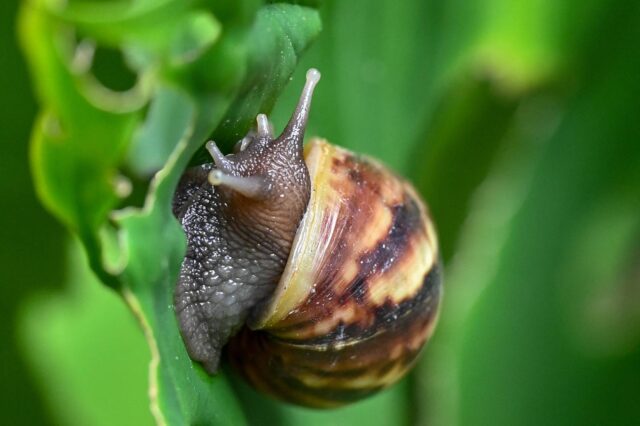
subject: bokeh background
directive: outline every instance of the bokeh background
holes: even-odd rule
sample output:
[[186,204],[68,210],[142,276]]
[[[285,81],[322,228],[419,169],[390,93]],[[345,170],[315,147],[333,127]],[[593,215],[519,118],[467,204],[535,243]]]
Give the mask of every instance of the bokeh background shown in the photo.
[[[414,182],[427,199],[438,226],[446,269],[446,295],[439,328],[413,373],[399,385],[373,399],[342,410],[319,413],[272,404],[242,387],[237,391],[247,420],[258,423],[263,412],[278,424],[350,424],[501,425],[640,425],[640,16],[640,3],[635,0],[483,0],[358,1],[325,1],[319,6],[324,30],[304,56],[272,113],[277,129],[285,123],[308,66],[318,67],[323,74],[314,105],[309,132],[360,152],[377,156]],[[138,324],[116,292],[102,286],[90,270],[82,247],[41,205],[35,196],[28,158],[30,133],[38,108],[29,73],[17,41],[18,2],[0,2],[2,109],[0,169],[1,223],[0,415],[4,424],[57,424],[74,425],[153,424],[147,394],[149,351]],[[131,78],[112,51],[95,58],[104,83],[117,90],[131,84]]]

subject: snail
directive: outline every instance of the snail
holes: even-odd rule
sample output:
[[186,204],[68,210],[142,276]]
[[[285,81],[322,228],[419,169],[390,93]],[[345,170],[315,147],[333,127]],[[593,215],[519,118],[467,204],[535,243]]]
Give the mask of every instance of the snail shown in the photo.
[[187,236],[187,249],[173,297],[179,328],[189,356],[211,374],[216,374],[224,346],[231,364],[257,389],[289,402],[312,407],[335,407],[363,398],[394,383],[408,371],[435,328],[441,295],[441,269],[436,234],[426,206],[411,185],[371,158],[356,155],[316,137],[303,148],[303,139],[313,91],[320,77],[318,70],[310,69],[297,107],[282,134],[276,138],[266,114],[257,115],[257,127],[235,145],[234,152],[225,156],[213,141],[205,145],[214,162],[187,169],[178,185],[172,207]]

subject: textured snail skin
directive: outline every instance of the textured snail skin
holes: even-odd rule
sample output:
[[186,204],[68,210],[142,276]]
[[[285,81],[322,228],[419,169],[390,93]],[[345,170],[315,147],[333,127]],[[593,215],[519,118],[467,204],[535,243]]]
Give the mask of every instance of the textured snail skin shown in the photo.
[[308,202],[310,187],[308,172],[303,159],[302,147],[312,90],[319,76],[312,73],[298,105],[289,123],[279,138],[273,139],[266,116],[258,116],[258,131],[249,133],[236,153],[224,157],[213,143],[208,146],[217,164],[207,164],[191,169],[184,174],[174,197],[173,212],[180,222],[187,236],[187,252],[183,262],[174,295],[174,303],[181,333],[190,357],[201,363],[211,375],[217,371],[222,348],[231,336],[242,326],[253,307],[272,293],[284,269],[296,231]]
[[436,235],[425,205],[410,185],[373,160],[359,156],[316,139],[307,146],[306,157],[312,180],[312,196],[294,243],[286,269],[273,296],[261,306],[261,310],[229,345],[230,360],[253,386],[269,394],[294,403],[315,407],[334,407],[365,397],[399,380],[410,368],[435,326],[441,293],[441,273]]

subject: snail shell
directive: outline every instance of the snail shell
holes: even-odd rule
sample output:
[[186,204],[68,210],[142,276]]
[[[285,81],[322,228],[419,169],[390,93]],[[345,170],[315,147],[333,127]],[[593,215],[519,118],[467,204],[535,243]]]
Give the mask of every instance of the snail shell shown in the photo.
[[441,272],[436,234],[425,205],[410,185],[374,160],[357,155],[316,138],[305,148],[305,159],[311,177],[312,191],[307,210],[298,229],[286,267],[274,294],[254,312],[246,327],[230,342],[228,349],[231,362],[255,388],[285,400],[312,407],[334,407],[365,397],[395,382],[409,370],[421,349],[434,330],[441,296]]

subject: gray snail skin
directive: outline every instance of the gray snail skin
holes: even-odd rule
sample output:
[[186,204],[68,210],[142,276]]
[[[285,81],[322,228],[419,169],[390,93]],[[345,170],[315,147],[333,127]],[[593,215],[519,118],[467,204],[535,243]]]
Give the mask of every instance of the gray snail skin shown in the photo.
[[440,302],[442,279],[436,233],[426,206],[411,185],[371,158],[362,157],[315,138],[303,149],[303,139],[313,91],[321,76],[317,70],[311,69],[295,112],[280,137],[274,138],[272,127],[265,115],[258,115],[256,128],[237,144],[232,154],[224,156],[213,141],[206,144],[214,162],[191,168],[183,176],[174,196],[173,211],[186,233],[188,247],[175,290],[174,303],[180,331],[190,357],[203,365],[207,372],[215,375],[225,344],[232,364],[255,388],[289,402],[314,407],[334,407],[363,398],[396,382],[408,371],[435,328]]

